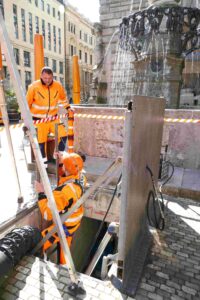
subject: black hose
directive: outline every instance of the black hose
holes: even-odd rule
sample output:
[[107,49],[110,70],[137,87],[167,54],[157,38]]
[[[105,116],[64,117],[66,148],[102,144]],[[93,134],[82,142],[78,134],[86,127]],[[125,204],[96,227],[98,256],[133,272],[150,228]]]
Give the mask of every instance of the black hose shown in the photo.
[[[161,191],[159,191],[159,192],[161,196],[161,203],[158,197],[157,191],[155,185],[153,174],[153,173],[149,166],[146,166],[146,168],[150,174],[153,188],[153,190],[150,190],[150,191],[148,195],[146,208],[148,221],[149,221],[149,225],[158,229],[163,230],[164,230],[165,225],[164,208],[164,202],[163,197]],[[150,212],[152,210],[153,208],[153,211],[151,215]]]
[[0,240],[0,277],[5,275],[19,262],[21,258],[37,245],[42,238],[42,236],[39,230],[39,229],[31,227],[32,226],[25,226],[21,228],[16,228],[14,229],[4,237]]

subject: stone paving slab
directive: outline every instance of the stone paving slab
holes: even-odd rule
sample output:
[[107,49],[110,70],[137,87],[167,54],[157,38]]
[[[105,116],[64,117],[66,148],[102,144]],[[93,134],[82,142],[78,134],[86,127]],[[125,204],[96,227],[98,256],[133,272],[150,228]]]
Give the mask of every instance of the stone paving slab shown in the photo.
[[[200,187],[199,183],[200,181],[200,170],[198,169],[186,169],[182,168],[176,167],[174,169],[174,173],[172,177],[168,183],[163,187],[163,193],[173,196],[178,197],[187,198],[199,201],[200,199]],[[171,173],[171,167],[168,172]]]
[[67,270],[50,262],[46,262],[36,257],[30,256],[26,256],[20,262],[15,268],[15,269],[2,285],[0,289],[0,299],[8,300],[17,299],[23,300],[42,299],[52,300],[65,299],[104,299],[112,300],[117,299],[123,299],[121,294],[113,287],[109,281],[101,281],[90,277],[83,274],[79,274],[79,278],[87,293],[85,297],[73,297],[68,294],[68,287],[70,283],[69,274]]
[[[166,223],[165,230],[161,232],[152,229],[154,239],[153,246],[149,255],[137,293],[134,299],[137,300],[198,300],[200,299],[200,203],[186,199],[177,199],[170,197],[165,197],[165,207]],[[67,287],[69,283],[69,276],[66,270],[50,262],[45,262],[37,258],[26,256],[19,264],[5,282],[2,284],[0,292],[0,299],[6,300],[15,299],[25,300],[28,299],[74,299],[67,292]],[[87,292],[85,299],[125,299],[130,300],[134,298],[124,296],[112,286],[109,281],[101,281],[97,279],[80,274],[80,278]]]

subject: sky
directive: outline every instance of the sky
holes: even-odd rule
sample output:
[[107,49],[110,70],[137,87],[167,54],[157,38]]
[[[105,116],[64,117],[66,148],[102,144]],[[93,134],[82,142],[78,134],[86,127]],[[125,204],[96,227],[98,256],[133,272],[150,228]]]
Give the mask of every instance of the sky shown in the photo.
[[77,7],[79,12],[82,14],[91,21],[94,22],[99,22],[99,0],[68,0],[69,3],[75,7]]

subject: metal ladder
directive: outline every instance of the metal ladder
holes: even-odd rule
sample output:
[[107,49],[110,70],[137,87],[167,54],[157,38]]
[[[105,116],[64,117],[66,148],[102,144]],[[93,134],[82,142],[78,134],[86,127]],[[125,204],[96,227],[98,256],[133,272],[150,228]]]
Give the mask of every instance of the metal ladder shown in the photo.
[[[62,224],[79,206],[83,204],[94,191],[106,180],[112,181],[113,174],[121,165],[121,158],[117,158],[115,162],[106,170],[104,174],[99,177],[93,185],[77,202],[69,211],[60,217],[56,206],[49,179],[43,163],[42,157],[37,139],[36,131],[34,127],[22,84],[21,81],[13,53],[12,46],[10,42],[1,11],[0,12],[0,41],[7,63],[7,64],[13,84],[17,99],[24,123],[28,130],[27,132],[34,154],[37,166],[40,176],[48,201],[49,206],[52,212],[53,220],[55,226],[32,251],[33,254],[42,247],[45,242],[57,231],[60,240],[61,246],[63,250],[65,259],[67,263],[66,268],[68,269],[71,281],[71,285],[68,287],[69,291],[72,295],[85,294],[85,290],[81,287],[68,244],[67,243]],[[5,117],[7,113],[5,103],[2,103],[1,108]],[[8,117],[7,115],[5,124],[9,136],[9,124]],[[0,88],[1,93],[0,96],[3,96],[3,88]]]
[[[25,125],[28,129],[28,134],[33,151],[35,156],[36,162],[40,175],[43,186],[48,199],[49,205],[51,209],[53,217],[53,221],[56,227],[56,230],[58,234],[63,251],[72,284],[69,290],[78,292],[77,291],[79,288],[79,282],[72,257],[65,236],[61,220],[58,213],[54,199],[49,180],[46,170],[43,163],[35,129],[33,124],[32,119],[27,102],[24,91],[22,86],[20,77],[16,64],[12,48],[1,11],[0,12],[0,41],[10,74],[13,84],[19,106]],[[5,102],[1,103],[1,109],[4,116],[6,130],[9,141],[11,141],[9,129],[9,123],[6,108]],[[6,100],[2,97],[3,93],[3,82],[1,82],[0,95],[4,101]],[[14,160],[14,153],[11,154]],[[21,189],[19,193],[21,197]],[[9,148],[12,150],[12,146]],[[83,294],[83,291],[80,292]]]

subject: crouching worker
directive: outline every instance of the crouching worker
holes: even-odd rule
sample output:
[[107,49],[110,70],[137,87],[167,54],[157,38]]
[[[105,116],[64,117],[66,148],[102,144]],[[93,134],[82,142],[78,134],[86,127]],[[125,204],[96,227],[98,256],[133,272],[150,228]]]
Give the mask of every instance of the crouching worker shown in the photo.
[[[67,212],[78,201],[82,195],[86,181],[85,176],[81,173],[83,173],[83,160],[79,155],[75,153],[71,153],[59,157],[59,165],[60,181],[58,187],[53,190],[53,193],[57,208],[60,215],[61,216]],[[82,219],[84,210],[82,204],[73,214],[72,213],[63,224],[63,227],[69,247],[70,247],[72,242],[73,236],[76,231],[79,227]],[[40,194],[38,194],[38,204],[42,215],[45,220],[52,221],[52,213],[50,208],[48,205],[48,201],[44,193],[44,189],[41,183],[37,182],[35,184],[36,191]],[[54,244],[59,243],[59,238],[57,233],[55,233],[44,243],[43,250],[45,251],[50,248]],[[62,249],[60,248],[60,264],[66,264]],[[46,229],[42,233],[43,237],[53,228],[53,224]]]

